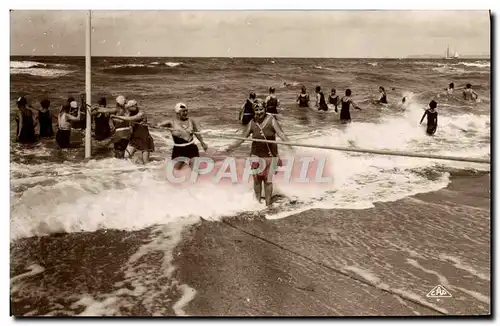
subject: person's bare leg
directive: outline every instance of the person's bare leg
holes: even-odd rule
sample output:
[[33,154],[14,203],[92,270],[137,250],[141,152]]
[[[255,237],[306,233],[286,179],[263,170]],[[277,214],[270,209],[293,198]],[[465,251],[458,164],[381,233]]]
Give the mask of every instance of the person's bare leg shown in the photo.
[[149,161],[150,152],[146,151],[144,151],[143,153],[142,151],[142,156],[143,164],[147,164]]
[[136,151],[136,149],[132,146],[128,145],[125,151],[124,156],[125,159],[131,159]]
[[271,200],[272,198],[273,186],[272,182],[265,182],[264,184],[264,188],[266,205],[268,206],[272,204]]
[[255,196],[259,203],[261,203],[262,189],[262,181],[256,176],[254,176],[254,190]]

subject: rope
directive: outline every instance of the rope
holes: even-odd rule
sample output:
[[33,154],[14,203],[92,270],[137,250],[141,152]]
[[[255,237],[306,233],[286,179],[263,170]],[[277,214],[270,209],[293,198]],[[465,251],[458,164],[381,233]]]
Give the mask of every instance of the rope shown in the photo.
[[235,136],[220,134],[216,135],[208,133],[200,133],[210,137],[216,137],[239,140],[272,143],[291,146],[323,149],[336,150],[350,152],[367,153],[383,155],[403,156],[408,157],[413,157],[435,159],[466,162],[479,163],[491,164],[489,159],[485,159],[462,157],[451,156],[432,154],[426,154],[414,153],[399,151],[379,150],[375,150],[359,148],[353,148],[337,146],[329,146],[297,143],[280,141],[276,141],[259,139],[253,139]]
[[348,273],[338,269],[330,266],[324,263],[316,261],[315,260],[300,253],[296,252],[281,245],[249,232],[231,224],[228,222],[223,220],[222,222],[227,225],[237,230],[274,246],[278,248],[293,254],[334,272],[359,282],[370,286],[380,290],[387,293],[400,297],[400,298],[411,302],[415,304],[432,310],[441,314],[445,314],[441,311],[429,304],[425,304],[421,302],[410,297],[408,297],[402,294],[393,292],[387,289],[381,288],[367,281],[360,278],[354,276]]
[[[486,159],[462,157],[433,154],[427,154],[415,153],[400,151],[376,150],[361,148],[355,148],[336,146],[331,146],[307,144],[259,139],[254,139],[228,135],[220,134],[215,135],[208,132],[194,132],[194,134],[204,135],[210,137],[217,137],[221,138],[239,140],[256,142],[271,143],[290,146],[313,148],[322,149],[335,150],[349,152],[365,153],[382,155],[397,156],[423,158],[444,160],[476,163],[491,164],[490,160]],[[127,121],[127,123],[145,125],[150,128],[159,130],[163,129],[172,130],[169,128],[161,128],[148,124],[131,121]],[[126,121],[118,116],[114,118],[124,121]]]

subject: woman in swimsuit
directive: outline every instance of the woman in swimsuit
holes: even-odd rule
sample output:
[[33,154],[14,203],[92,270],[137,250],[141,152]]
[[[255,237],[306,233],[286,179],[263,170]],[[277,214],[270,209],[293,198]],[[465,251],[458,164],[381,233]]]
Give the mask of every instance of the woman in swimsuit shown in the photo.
[[352,100],[351,95],[352,93],[350,89],[345,90],[345,95],[341,100],[341,106],[340,119],[341,123],[346,123],[351,122],[350,109],[351,104],[355,109],[361,110]]
[[[277,144],[273,143],[256,142],[252,142],[251,152],[250,155],[256,157],[264,158],[265,162],[265,167],[263,171],[253,176],[254,180],[254,190],[256,198],[260,204],[262,191],[262,183],[264,183],[265,201],[267,206],[271,205],[273,186],[271,176],[268,175],[271,164],[277,160],[277,166],[281,165],[278,155],[278,149]],[[254,104],[255,118],[249,123],[242,136],[244,138],[248,138],[252,133],[252,139],[276,140],[276,134],[284,141],[289,141],[277,120],[270,114],[266,114],[266,109],[259,103]],[[227,154],[242,144],[245,140],[237,140],[225,150]],[[259,162],[252,162],[252,169],[259,169]],[[294,149],[290,146],[292,150]]]
[[60,112],[58,116],[58,130],[56,134],[56,141],[60,148],[69,148],[70,146],[71,131],[72,127],[72,122],[80,120],[81,116],[81,110],[76,110],[78,115],[74,116],[70,114],[70,110],[78,109],[78,104],[75,100],[68,104],[67,103],[63,105]]
[[16,141],[20,143],[27,144],[31,144],[37,142],[37,137],[35,131],[36,125],[35,127],[36,122],[32,110],[27,107],[28,103],[25,97],[20,97],[17,101],[19,111],[18,111],[15,119],[17,124]]
[[429,103],[429,109],[426,109],[420,121],[420,125],[426,116],[427,116],[427,128],[426,133],[430,136],[434,135],[437,129],[438,118],[438,114],[435,110],[437,107],[437,102],[433,100]]
[[[128,159],[132,157],[136,151],[140,151],[141,155],[142,163],[145,164],[149,162],[150,153],[154,151],[154,142],[150,134],[144,110],[138,107],[137,101],[133,100],[129,100],[125,106],[125,109],[129,111],[129,116],[122,116],[118,118],[121,120],[130,123],[132,131],[129,142],[124,153],[124,158]],[[111,118],[117,119],[118,117],[112,114]]]
[[50,105],[50,100],[46,99],[43,99],[40,103],[41,107],[38,111],[39,130],[39,134],[40,138],[52,138],[54,135],[54,133],[52,125],[52,115],[49,109]]
[[[183,103],[177,103],[174,109],[177,116],[172,120],[168,120],[158,124],[157,127],[167,127],[171,132],[174,143],[174,147],[172,153],[172,160],[179,158],[185,158],[189,159],[189,164],[192,168],[192,159],[199,156],[199,151],[198,147],[194,142],[194,137],[196,137],[200,142],[205,152],[207,151],[208,147],[199,133],[201,129],[197,122],[188,116],[188,111],[187,106]],[[184,160],[179,162],[176,162],[174,168],[178,170],[185,166]]]
[[309,105],[309,96],[307,93],[306,88],[307,87],[303,86],[301,88],[301,93],[299,94],[298,95],[296,102],[297,102],[299,107],[308,107]]

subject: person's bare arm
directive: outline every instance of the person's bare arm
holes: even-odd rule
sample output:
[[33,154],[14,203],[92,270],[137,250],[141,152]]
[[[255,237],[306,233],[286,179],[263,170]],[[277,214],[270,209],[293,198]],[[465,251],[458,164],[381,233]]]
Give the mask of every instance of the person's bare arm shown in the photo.
[[[272,118],[272,124],[275,131],[279,138],[286,142],[289,142],[289,140],[285,133],[283,131],[280,124],[279,123],[275,118]],[[294,151],[294,149],[292,146],[288,145],[291,151]]]
[[23,125],[23,116],[21,112],[18,112],[17,115],[17,117],[19,121],[19,128],[18,132],[17,137],[19,137],[21,133]]
[[[244,140],[238,139],[240,140],[236,140],[233,144],[229,145],[225,151],[225,152],[229,152],[240,146],[245,140]],[[252,132],[251,127],[251,126],[253,122],[252,120],[246,127],[241,136],[241,137],[246,138],[248,138]]]
[[423,115],[420,121],[420,125],[422,123],[424,119],[428,112],[426,111],[428,110],[426,110]]
[[195,131],[195,136],[200,142],[204,150],[207,151],[208,147],[208,146],[204,141],[202,135],[198,133],[202,130],[201,129],[198,124],[194,119],[191,119],[193,128],[194,133]]

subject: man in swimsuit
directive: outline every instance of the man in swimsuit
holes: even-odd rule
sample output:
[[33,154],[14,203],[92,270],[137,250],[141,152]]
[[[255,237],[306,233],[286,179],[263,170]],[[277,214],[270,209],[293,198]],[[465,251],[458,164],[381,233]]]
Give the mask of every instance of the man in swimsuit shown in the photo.
[[[180,157],[189,159],[189,164],[192,168],[193,161],[192,159],[199,156],[199,151],[198,147],[194,142],[194,135],[199,140],[205,152],[207,151],[208,147],[199,133],[201,131],[200,127],[196,121],[188,116],[188,111],[187,106],[183,103],[177,103],[174,109],[176,116],[174,119],[165,121],[158,124],[157,127],[167,127],[171,132],[174,143],[171,159],[173,160]],[[185,166],[185,162],[181,161],[175,164],[174,168],[178,170]]]
[[[278,149],[277,144],[273,143],[257,142],[252,142],[252,146],[250,155],[265,159],[266,164],[264,170],[257,175],[253,175],[254,181],[254,192],[257,200],[261,203],[262,183],[264,183],[265,202],[267,206],[271,205],[271,201],[273,188],[272,180],[270,180],[269,169],[273,159],[278,158]],[[248,124],[242,135],[243,138],[247,138],[252,134],[252,139],[276,140],[276,134],[284,141],[289,141],[277,120],[270,114],[266,114],[265,108],[259,103],[254,104],[255,118]],[[229,153],[242,144],[246,140],[237,140],[223,152]],[[252,163],[252,169],[259,169],[259,162]],[[280,165],[279,158],[277,165]],[[294,149],[290,146],[292,150]]]

